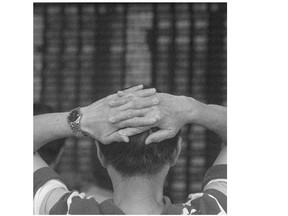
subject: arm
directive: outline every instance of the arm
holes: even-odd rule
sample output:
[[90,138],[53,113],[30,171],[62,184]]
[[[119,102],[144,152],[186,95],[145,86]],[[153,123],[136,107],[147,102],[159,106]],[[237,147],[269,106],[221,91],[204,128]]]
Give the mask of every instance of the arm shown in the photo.
[[[153,142],[159,142],[165,139],[175,136],[178,131],[186,124],[191,123],[198,124],[215,132],[226,142],[227,124],[227,108],[222,106],[216,105],[207,105],[200,102],[196,100],[191,97],[181,96],[176,96],[168,94],[162,93],[158,93],[155,95],[159,98],[160,102],[158,105],[152,108],[152,112],[147,113],[147,115],[156,117],[157,121],[155,124],[148,127],[134,128],[134,130],[142,131],[142,132],[152,127],[159,127],[160,130],[150,135],[146,140],[146,144],[149,144]],[[119,131],[123,135],[131,136],[133,132],[132,128],[127,128]],[[114,122],[118,122],[127,117],[124,112],[124,114],[117,114]],[[115,104],[120,105],[125,101],[117,98]],[[127,95],[120,95],[125,97]]]
[[43,145],[53,140],[66,137],[73,136],[73,134],[67,122],[67,120],[68,112],[63,112],[61,113],[56,113],[46,114],[34,116],[34,120],[33,124],[34,128],[34,152],[38,151]]
[[[128,127],[128,126],[135,127],[149,125],[157,120],[153,117],[144,117],[145,114],[150,111],[151,107],[157,105],[152,100],[155,93],[155,89],[135,90],[131,92],[131,87],[130,92],[135,97],[130,97],[123,105],[110,108],[108,104],[111,99],[118,98],[116,94],[104,98],[88,106],[81,108],[82,116],[80,124],[81,130],[89,134],[93,138],[100,141],[104,144],[108,144],[114,141],[122,141],[127,142],[130,138],[121,135],[117,132],[119,128]],[[40,115],[34,117],[34,153],[45,144],[53,140],[65,137],[74,136],[67,122],[67,117],[70,112],[64,112],[60,113],[55,113]],[[123,112],[129,112],[129,116],[116,124],[111,124],[108,120],[112,116]]]
[[202,126],[213,131],[219,135],[226,144],[227,134],[227,108],[222,106],[216,105],[207,105],[197,101],[195,99],[191,98],[185,98],[188,99],[187,105],[189,109],[186,113],[188,123],[194,123]]
[[[191,101],[189,102],[188,102],[190,109],[187,113],[189,123],[194,123],[202,126],[213,131],[219,135],[222,139],[225,144],[225,145],[221,150],[213,165],[226,164],[227,164],[227,146],[226,148],[227,140],[227,108],[222,106],[216,105],[208,105],[198,102],[194,99],[193,98],[189,98],[187,99]],[[195,109],[195,107],[199,107],[197,108]],[[197,106],[194,105],[197,104]],[[194,109],[195,111],[193,112]]]

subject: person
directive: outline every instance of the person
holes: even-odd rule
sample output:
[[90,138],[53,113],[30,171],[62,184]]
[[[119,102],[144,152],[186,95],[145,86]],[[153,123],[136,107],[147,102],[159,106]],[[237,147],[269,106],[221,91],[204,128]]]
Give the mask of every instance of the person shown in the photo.
[[189,195],[187,203],[172,204],[168,197],[163,196],[163,187],[165,178],[170,168],[175,164],[180,153],[182,140],[179,134],[180,129],[186,124],[192,123],[201,125],[218,133],[225,143],[227,130],[226,115],[226,108],[215,105],[206,105],[192,98],[183,96],[175,96],[163,93],[156,93],[155,89],[144,89],[140,86],[131,88],[100,100],[89,106],[81,108],[80,118],[81,122],[80,126],[77,130],[66,122],[66,116],[74,112],[66,113],[51,114],[47,116],[40,116],[34,120],[34,152],[48,141],[67,136],[88,134],[95,139],[97,154],[101,163],[107,170],[113,184],[114,194],[112,199],[99,203],[92,197],[87,197],[82,193],[75,191],[68,191],[60,176],[49,168],[37,154],[34,155],[34,214],[41,214],[181,214],[225,214],[227,210],[226,198],[227,190],[227,170],[226,145],[221,151],[214,164],[206,173],[203,183],[203,192]]

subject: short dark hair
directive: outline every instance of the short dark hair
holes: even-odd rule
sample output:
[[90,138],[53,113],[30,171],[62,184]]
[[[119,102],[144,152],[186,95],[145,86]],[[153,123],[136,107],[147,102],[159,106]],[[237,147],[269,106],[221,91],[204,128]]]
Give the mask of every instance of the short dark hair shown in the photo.
[[180,132],[176,133],[178,134],[172,138],[162,141],[158,143],[152,143],[148,145],[145,144],[145,140],[149,135],[150,133],[155,132],[159,128],[151,128],[151,129],[142,133],[129,137],[129,143],[120,142],[116,142],[106,145],[99,143],[100,150],[104,156],[106,162],[116,169],[121,175],[125,177],[140,176],[150,176],[156,174],[162,170],[165,164],[172,162],[173,158],[173,154],[177,146],[177,142]]

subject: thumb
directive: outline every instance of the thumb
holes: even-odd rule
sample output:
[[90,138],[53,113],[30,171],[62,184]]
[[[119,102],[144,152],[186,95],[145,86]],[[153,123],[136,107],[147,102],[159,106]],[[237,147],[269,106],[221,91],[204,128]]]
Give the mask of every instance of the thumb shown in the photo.
[[109,144],[113,142],[124,142],[128,143],[129,141],[129,137],[124,135],[119,134],[117,130],[116,132],[115,132],[111,134],[107,137],[106,138],[105,140],[106,144]]
[[173,137],[174,134],[172,130],[160,130],[158,131],[157,131],[151,134],[146,138],[145,143],[146,144],[156,143],[166,139],[168,139],[172,137]]

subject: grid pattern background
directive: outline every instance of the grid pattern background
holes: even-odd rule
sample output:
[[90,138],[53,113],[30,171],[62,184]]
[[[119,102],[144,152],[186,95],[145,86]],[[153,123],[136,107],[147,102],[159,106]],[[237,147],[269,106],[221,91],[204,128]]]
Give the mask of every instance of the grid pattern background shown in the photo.
[[[85,106],[118,90],[136,84],[142,84],[153,86],[162,91],[174,94],[190,96],[205,103],[212,103],[226,105],[227,85],[227,7],[226,3],[80,3],[34,3],[34,101],[50,105],[57,111],[66,111],[78,106]],[[185,201],[188,193],[201,191],[201,182],[206,169],[211,166],[220,150],[221,144],[219,137],[212,132],[196,125],[186,125],[182,131],[183,141],[182,151],[176,166],[169,172],[164,192],[174,203]],[[70,189],[78,189],[88,182],[100,182],[104,179],[108,179],[107,174],[100,166],[95,155],[95,147],[92,139],[80,139],[68,138],[65,142],[65,150],[57,169],[67,182]]]

